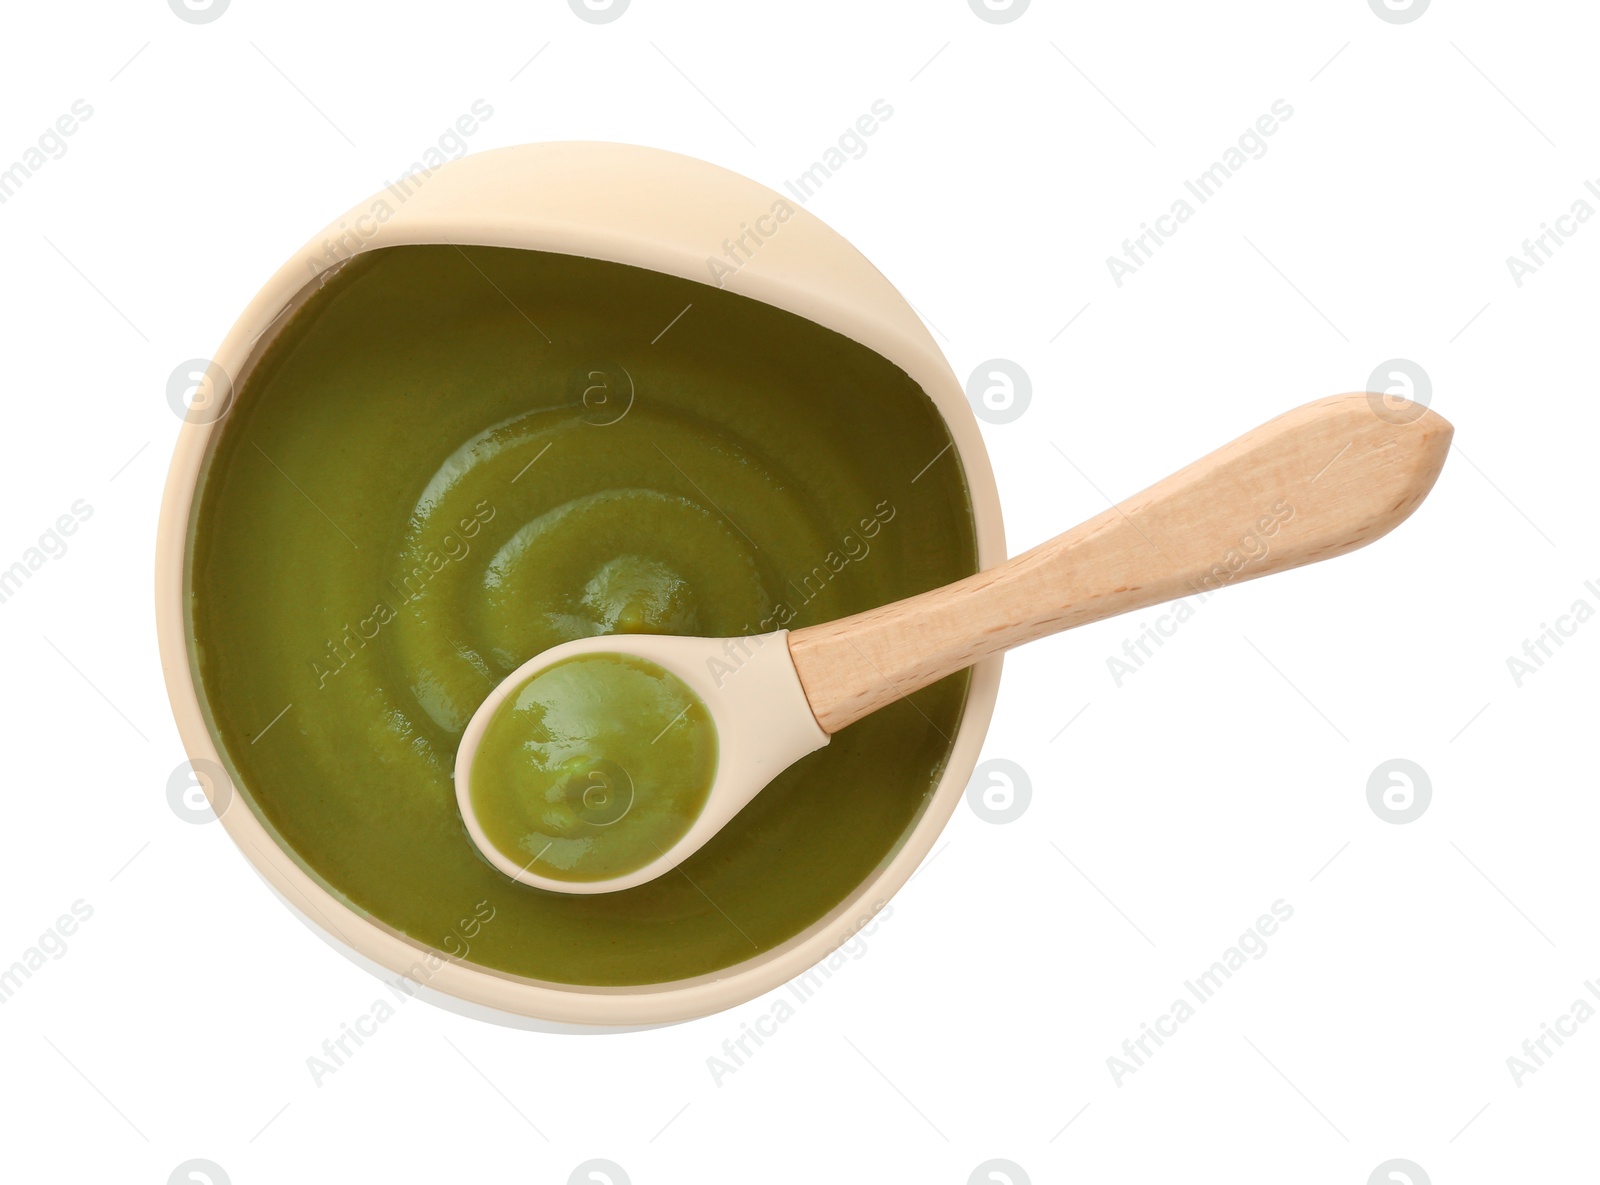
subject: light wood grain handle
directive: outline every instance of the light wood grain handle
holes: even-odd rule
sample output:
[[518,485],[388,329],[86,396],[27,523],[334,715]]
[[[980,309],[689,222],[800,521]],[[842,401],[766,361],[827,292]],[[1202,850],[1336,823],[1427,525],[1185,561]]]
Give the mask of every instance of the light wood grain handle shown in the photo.
[[1357,393],[1320,400],[1286,413],[1100,515],[992,569],[944,587],[846,618],[791,632],[788,643],[803,687],[820,727],[830,733],[991,654],[1079,625],[1337,556],[1380,538],[1409,516],[1431,489],[1443,464],[1454,429],[1432,410],[1380,395]]

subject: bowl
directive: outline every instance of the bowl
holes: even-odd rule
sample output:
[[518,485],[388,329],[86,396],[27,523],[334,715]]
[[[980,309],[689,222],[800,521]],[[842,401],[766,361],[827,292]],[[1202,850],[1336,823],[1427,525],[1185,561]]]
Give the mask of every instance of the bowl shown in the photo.
[[[292,313],[360,254],[397,246],[450,245],[532,250],[619,263],[721,288],[805,318],[867,347],[905,372],[928,396],[950,433],[971,501],[978,567],[987,568],[1006,558],[999,500],[991,467],[962,386],[911,306],[857,250],[803,207],[751,180],[706,162],[655,149],[599,142],[526,145],[473,155],[400,181],[339,217],[280,268],[240,316],[208,365],[195,363],[193,391],[170,467],[158,527],[155,593],[160,656],[174,716],[195,777],[234,843],[288,907],[318,934],[375,975],[405,977],[416,996],[465,1014],[521,1027],[562,1031],[606,1031],[678,1022],[733,1007],[778,987],[827,957],[870,921],[922,862],[959,801],[973,770],[995,704],[1000,659],[977,664],[946,764],[925,806],[897,849],[828,914],[780,945],[717,972],[672,982],[622,987],[576,985],[527,979],[461,960],[391,929],[347,904],[301,865],[254,810],[236,807],[249,789],[233,785],[204,706],[188,614],[190,548],[206,460],[234,399]],[[760,240],[760,250],[728,253],[729,230],[765,217],[781,201],[791,210],[780,233]]]

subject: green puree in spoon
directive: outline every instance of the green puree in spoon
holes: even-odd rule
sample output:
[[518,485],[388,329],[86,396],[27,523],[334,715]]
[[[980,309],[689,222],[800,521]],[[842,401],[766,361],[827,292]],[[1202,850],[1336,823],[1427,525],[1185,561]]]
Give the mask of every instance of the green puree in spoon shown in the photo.
[[[626,891],[581,896],[520,885],[489,863],[465,831],[452,776],[465,724],[500,681],[545,649],[573,639],[633,632],[736,637],[825,622],[952,582],[977,569],[971,511],[956,449],[931,400],[905,373],[869,349],[815,323],[716,287],[603,261],[515,249],[411,245],[363,254],[329,277],[270,340],[217,429],[195,508],[187,587],[196,686],[243,805],[332,893],[391,932],[503,973],[562,984],[643,985],[713,974],[785,943],[834,911],[895,852],[928,803],[956,734],[967,684],[960,674],[851,726],[783,774],[677,871]],[[461,941],[461,919],[490,918]]]
[[512,861],[549,878],[572,881],[601,880],[633,872],[661,856],[687,832],[704,807],[717,767],[717,732],[706,705],[681,679],[649,660],[622,654],[589,654],[566,659],[531,676],[494,712],[473,758],[469,784],[474,812],[488,840]]

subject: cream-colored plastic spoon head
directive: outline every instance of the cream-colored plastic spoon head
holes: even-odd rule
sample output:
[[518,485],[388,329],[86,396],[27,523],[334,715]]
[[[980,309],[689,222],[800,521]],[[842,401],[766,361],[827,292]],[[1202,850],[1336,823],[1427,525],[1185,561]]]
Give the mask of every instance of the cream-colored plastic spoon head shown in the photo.
[[[500,683],[470,719],[458,749],[454,778],[458,804],[473,842],[497,869],[524,883],[565,893],[588,894],[612,892],[643,884],[671,870],[708,841],[780,772],[829,741],[809,706],[788,650],[787,631],[746,637],[712,638],[633,634],[586,638],[553,647],[530,660]],[[717,767],[704,806],[687,833],[655,860],[630,873],[598,881],[570,881],[545,875],[537,858],[532,862],[496,848],[477,819],[471,793],[472,759],[494,713],[517,689],[542,670],[580,654],[630,654],[656,663],[684,681],[705,703],[717,733]],[[609,826],[628,826],[626,814]]]
[[[458,802],[474,842],[498,869],[530,885],[565,893],[598,894],[637,886],[670,871],[710,839],[782,771],[857,719],[995,653],[1083,624],[1337,556],[1373,542],[1407,518],[1430,491],[1444,463],[1454,429],[1431,409],[1383,395],[1359,393],[1325,399],[1288,412],[1083,524],[987,571],[911,598],[821,625],[740,639],[626,635],[585,639],[553,648],[518,669],[478,709],[462,738],[455,769]],[[634,653],[680,676],[705,702],[718,733],[719,762],[703,812],[682,839],[643,869],[608,880],[577,882],[554,879],[494,848],[475,819],[469,791],[473,756],[490,717],[512,691],[541,669],[578,653]]]

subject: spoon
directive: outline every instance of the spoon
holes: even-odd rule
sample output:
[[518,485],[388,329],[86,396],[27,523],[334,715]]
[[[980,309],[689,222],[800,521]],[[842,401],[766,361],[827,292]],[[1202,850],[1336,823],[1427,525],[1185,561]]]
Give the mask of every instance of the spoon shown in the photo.
[[[777,775],[854,721],[991,655],[1090,622],[1336,556],[1373,542],[1408,517],[1432,488],[1447,454],[1453,426],[1423,405],[1372,392],[1315,401],[1278,417],[1090,520],[987,571],[888,605],[806,628],[733,639],[627,634],[586,638],[553,647],[524,664],[499,684],[474,714],[460,742],[455,771],[458,802],[472,840],[497,869],[529,885],[575,895],[612,892],[643,884],[669,871],[705,844]],[[568,658],[597,653],[634,655],[659,665],[686,683],[708,707],[717,735],[717,766],[703,808],[679,840],[639,869],[604,880],[574,881],[545,876],[495,847],[478,823],[469,789],[474,755],[493,714],[530,676]]]

